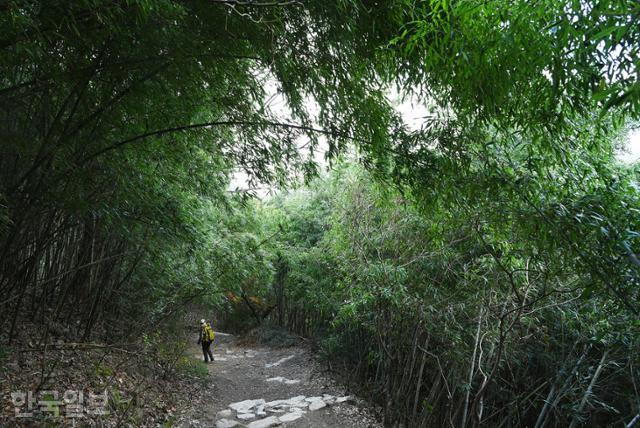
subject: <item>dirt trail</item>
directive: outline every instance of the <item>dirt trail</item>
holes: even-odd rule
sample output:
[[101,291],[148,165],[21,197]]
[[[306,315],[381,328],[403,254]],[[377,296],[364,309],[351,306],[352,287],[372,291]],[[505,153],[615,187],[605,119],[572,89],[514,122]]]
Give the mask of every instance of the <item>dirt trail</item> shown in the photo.
[[[209,377],[202,397],[194,401],[192,410],[178,421],[177,425],[183,427],[262,427],[275,426],[298,427],[351,427],[356,428],[381,427],[361,400],[347,394],[343,387],[322,374],[320,368],[307,350],[297,347],[282,349],[247,347],[235,337],[218,333],[213,347],[215,362],[208,365]],[[202,360],[202,354],[199,348],[193,347],[193,357]]]

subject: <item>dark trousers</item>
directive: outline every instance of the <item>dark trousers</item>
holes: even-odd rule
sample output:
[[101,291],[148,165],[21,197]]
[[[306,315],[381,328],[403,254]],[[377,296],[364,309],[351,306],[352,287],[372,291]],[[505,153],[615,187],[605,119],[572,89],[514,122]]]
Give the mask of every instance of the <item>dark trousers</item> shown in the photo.
[[214,358],[212,352],[210,348],[212,342],[210,341],[203,341],[202,344],[202,348],[205,362],[212,361],[214,361]]

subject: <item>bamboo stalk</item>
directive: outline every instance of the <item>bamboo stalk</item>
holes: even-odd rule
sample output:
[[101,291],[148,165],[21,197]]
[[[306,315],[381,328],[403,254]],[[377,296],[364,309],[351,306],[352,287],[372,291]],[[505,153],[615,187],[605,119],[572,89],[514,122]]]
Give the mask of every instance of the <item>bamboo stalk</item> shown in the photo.
[[609,350],[606,350],[603,354],[601,359],[593,376],[581,400],[576,413],[569,427],[570,428],[574,428],[578,424],[578,420],[583,411],[586,404],[589,398],[592,394],[593,389],[600,374],[604,366]]

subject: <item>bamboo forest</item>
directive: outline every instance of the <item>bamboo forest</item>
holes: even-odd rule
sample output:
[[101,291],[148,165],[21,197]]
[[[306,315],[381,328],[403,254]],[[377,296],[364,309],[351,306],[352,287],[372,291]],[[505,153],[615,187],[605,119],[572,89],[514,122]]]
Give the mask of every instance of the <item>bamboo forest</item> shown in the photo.
[[0,0],[0,426],[14,427],[418,427],[640,427],[640,1],[631,0]]

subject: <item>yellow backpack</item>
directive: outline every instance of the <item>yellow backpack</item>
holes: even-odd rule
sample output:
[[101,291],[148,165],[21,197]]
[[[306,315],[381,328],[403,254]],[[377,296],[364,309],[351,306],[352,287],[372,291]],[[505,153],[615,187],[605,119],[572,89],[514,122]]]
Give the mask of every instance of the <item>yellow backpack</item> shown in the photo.
[[204,340],[209,341],[213,341],[215,336],[214,332],[210,325],[207,322],[204,327],[204,332],[203,336]]

